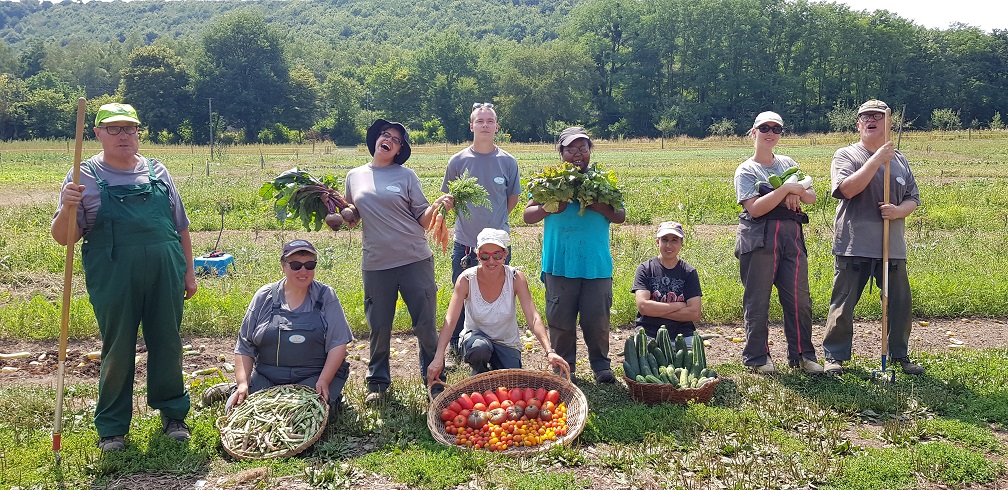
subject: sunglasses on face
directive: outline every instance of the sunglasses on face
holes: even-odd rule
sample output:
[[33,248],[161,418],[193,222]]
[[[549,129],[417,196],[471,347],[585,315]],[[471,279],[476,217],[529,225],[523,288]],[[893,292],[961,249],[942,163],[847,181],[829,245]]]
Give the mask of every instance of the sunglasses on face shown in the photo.
[[309,270],[314,270],[317,265],[317,261],[313,260],[307,262],[293,261],[289,261],[288,264],[292,271],[299,271],[303,267]]
[[118,135],[124,131],[127,135],[132,135],[138,133],[138,126],[99,126],[99,128],[104,129],[108,135]]
[[760,133],[767,133],[772,131],[775,134],[782,134],[784,127],[775,125],[774,126],[768,125],[761,125],[757,127],[757,128]]
[[885,117],[884,113],[876,112],[869,113],[863,113],[858,116],[858,120],[862,122],[876,121],[880,121]]
[[473,109],[481,109],[479,108],[491,109],[495,106],[493,105],[495,104],[486,102],[481,103],[479,102],[475,102],[477,103],[473,103]]
[[501,260],[504,258],[505,252],[501,251],[490,253],[479,253],[478,258],[482,261],[488,261],[491,257],[496,260]]
[[382,131],[379,136],[389,139],[394,143],[401,146],[403,142],[401,138],[398,137],[391,134],[390,132],[386,131]]

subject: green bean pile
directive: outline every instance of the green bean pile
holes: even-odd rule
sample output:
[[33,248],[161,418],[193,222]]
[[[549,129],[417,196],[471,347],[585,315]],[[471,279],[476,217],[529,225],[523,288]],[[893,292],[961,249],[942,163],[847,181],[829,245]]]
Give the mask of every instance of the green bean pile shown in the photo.
[[300,385],[280,385],[252,394],[240,405],[236,406],[229,415],[218,420],[221,442],[230,454],[239,458],[258,459],[292,455],[308,446],[304,443],[312,439],[325,426],[328,415],[328,405],[311,388]]

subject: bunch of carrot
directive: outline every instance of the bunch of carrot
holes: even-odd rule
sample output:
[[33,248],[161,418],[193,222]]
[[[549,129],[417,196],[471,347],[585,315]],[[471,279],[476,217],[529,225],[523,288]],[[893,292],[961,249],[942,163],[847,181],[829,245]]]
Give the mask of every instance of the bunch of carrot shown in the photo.
[[443,253],[447,253],[449,243],[451,242],[451,237],[446,222],[446,209],[439,203],[426,231],[430,234],[434,242],[441,246]]

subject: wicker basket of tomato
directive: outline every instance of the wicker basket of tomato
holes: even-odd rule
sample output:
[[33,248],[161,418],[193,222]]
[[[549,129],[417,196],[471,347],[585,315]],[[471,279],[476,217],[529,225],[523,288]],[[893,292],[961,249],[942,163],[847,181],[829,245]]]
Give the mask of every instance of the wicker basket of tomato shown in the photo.
[[427,425],[433,436],[440,443],[452,446],[487,450],[513,455],[530,454],[546,450],[558,444],[566,445],[575,439],[584,428],[588,412],[587,401],[583,392],[566,378],[545,372],[519,369],[500,369],[470,377],[452,386],[447,386],[443,392],[433,399],[428,410]]

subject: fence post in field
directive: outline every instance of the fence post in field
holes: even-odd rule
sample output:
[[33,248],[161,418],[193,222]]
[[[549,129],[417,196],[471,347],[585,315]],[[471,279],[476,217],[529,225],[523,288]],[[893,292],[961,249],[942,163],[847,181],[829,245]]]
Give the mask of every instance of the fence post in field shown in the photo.
[[206,164],[206,176],[209,177],[210,175],[210,164],[209,166],[210,160],[205,160]]

